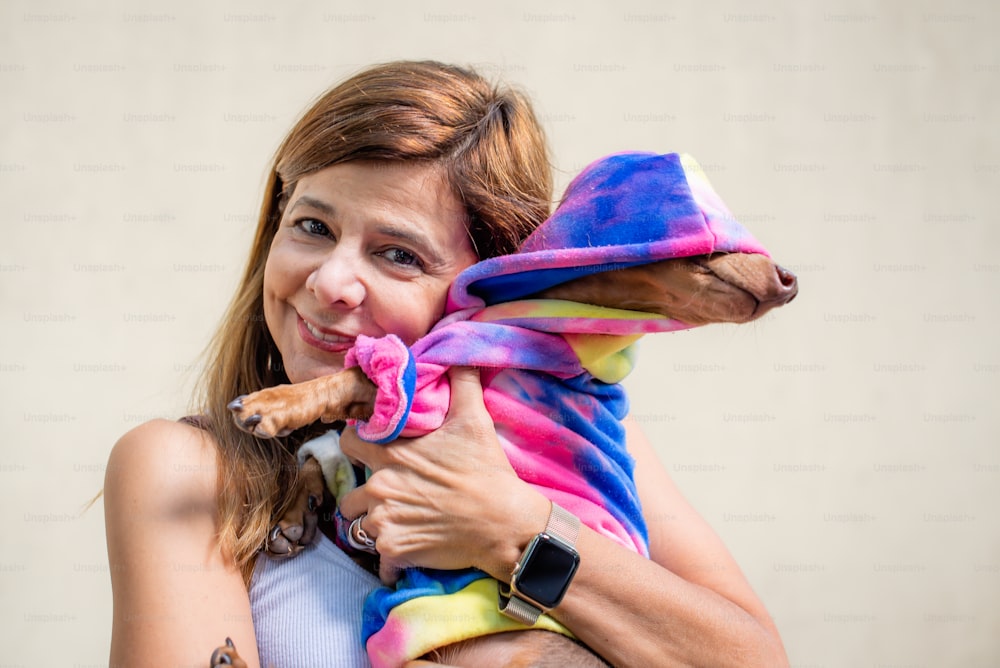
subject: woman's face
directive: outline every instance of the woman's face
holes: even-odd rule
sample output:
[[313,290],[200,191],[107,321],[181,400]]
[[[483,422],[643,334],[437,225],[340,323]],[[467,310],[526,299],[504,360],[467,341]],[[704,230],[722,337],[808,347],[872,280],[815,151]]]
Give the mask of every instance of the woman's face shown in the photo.
[[388,163],[361,161],[334,165],[299,179],[291,194],[267,258],[264,277],[264,313],[267,326],[282,355],[286,374],[295,383],[341,371],[345,354],[360,334],[376,337],[392,333],[409,345],[426,333],[443,314],[448,288],[457,274],[478,260],[467,233],[465,208],[448,186],[441,168],[427,163]]

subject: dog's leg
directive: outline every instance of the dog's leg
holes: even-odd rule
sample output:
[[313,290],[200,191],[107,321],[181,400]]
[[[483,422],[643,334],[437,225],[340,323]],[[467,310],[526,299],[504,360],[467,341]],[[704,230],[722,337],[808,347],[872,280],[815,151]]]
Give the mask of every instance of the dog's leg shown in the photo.
[[[268,388],[236,399],[229,406],[236,422],[242,429],[262,438],[285,435],[319,420],[329,423],[350,418],[366,419],[372,415],[376,391],[376,387],[357,366],[338,373],[302,383]],[[264,548],[266,553],[275,558],[293,557],[314,539],[325,488],[329,488],[334,496],[343,493],[347,485],[353,486],[353,480],[346,480],[347,473],[353,478],[353,470],[345,459],[332,456],[328,447],[314,452],[307,447],[300,459],[300,469],[293,492],[293,502],[283,511],[279,520],[269,533]],[[330,469],[328,480],[324,479],[324,467]],[[336,438],[335,433],[317,439]]]
[[318,524],[319,512],[324,500],[324,477],[320,461],[310,456],[302,460],[293,491],[293,501],[283,512],[278,522],[269,532],[264,548],[266,553],[273,558],[284,558],[294,556],[314,540]]
[[272,387],[239,397],[229,404],[235,420],[242,429],[262,438],[269,438],[286,435],[297,429],[320,420],[327,423],[350,418],[365,419],[372,415],[377,386],[367,378],[359,367],[352,367],[341,372],[302,383]]
[[[315,537],[320,511],[330,512],[343,495],[355,488],[357,482],[352,464],[339,448],[339,435],[332,430],[326,434],[306,442],[298,449],[297,456],[300,466],[294,490],[294,500],[284,511],[278,522],[269,534],[265,546],[265,551],[274,558],[292,557],[312,542]],[[331,494],[325,495],[327,489]]]
[[212,654],[210,660],[210,668],[216,668],[219,666],[232,666],[235,668],[247,668],[247,664],[238,654],[231,639],[227,638],[225,644],[215,649]]

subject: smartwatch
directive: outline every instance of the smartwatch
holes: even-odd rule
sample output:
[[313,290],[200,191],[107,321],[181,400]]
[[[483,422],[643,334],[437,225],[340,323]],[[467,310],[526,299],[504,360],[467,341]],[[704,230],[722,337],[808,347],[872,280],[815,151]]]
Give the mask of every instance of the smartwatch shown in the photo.
[[579,566],[580,557],[575,547],[580,528],[580,520],[553,502],[545,530],[533,537],[515,565],[509,586],[500,582],[498,608],[503,614],[527,625],[533,625],[541,614],[557,606],[563,598]]

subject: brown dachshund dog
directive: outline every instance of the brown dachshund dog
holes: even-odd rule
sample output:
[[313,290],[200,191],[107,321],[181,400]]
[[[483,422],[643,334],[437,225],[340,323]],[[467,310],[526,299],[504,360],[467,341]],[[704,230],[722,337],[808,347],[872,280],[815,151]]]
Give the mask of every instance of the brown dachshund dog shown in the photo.
[[[764,255],[735,253],[674,259],[586,276],[554,287],[532,296],[539,299],[556,299],[616,308],[655,313],[693,325],[749,322],[794,299],[798,290],[796,276]],[[317,421],[328,423],[348,419],[366,419],[372,415],[377,388],[357,366],[339,373],[296,384],[267,388],[235,400],[230,406],[237,423],[245,430],[263,438],[285,435]],[[268,551],[275,557],[292,555],[313,540],[316,524],[314,508],[323,495],[324,482],[320,466],[309,458],[303,468],[298,490],[298,501],[279,522],[268,543]]]

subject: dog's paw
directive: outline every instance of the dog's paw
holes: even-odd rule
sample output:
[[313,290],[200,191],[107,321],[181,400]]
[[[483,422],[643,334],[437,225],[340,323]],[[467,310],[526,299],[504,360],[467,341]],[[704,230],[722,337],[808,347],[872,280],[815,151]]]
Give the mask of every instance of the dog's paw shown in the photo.
[[283,559],[297,555],[305,546],[301,540],[304,532],[301,525],[282,526],[281,521],[270,530],[265,542],[264,551],[270,557],[276,559]]
[[284,402],[282,398],[282,388],[268,388],[251,394],[238,397],[228,404],[227,408],[232,412],[234,420],[239,428],[259,438],[270,438],[288,436],[295,428],[288,424],[285,413],[279,406]]
[[319,462],[314,458],[308,457],[302,465],[296,484],[296,492],[293,503],[287,508],[278,522],[269,533],[265,542],[265,552],[273,558],[286,558],[296,555],[306,546],[312,543],[316,535],[320,509],[324,499],[324,481]]
[[210,663],[210,668],[215,668],[218,666],[232,666],[235,668],[247,668],[247,664],[238,654],[231,639],[226,638],[225,645],[219,647],[214,650],[211,656]]

